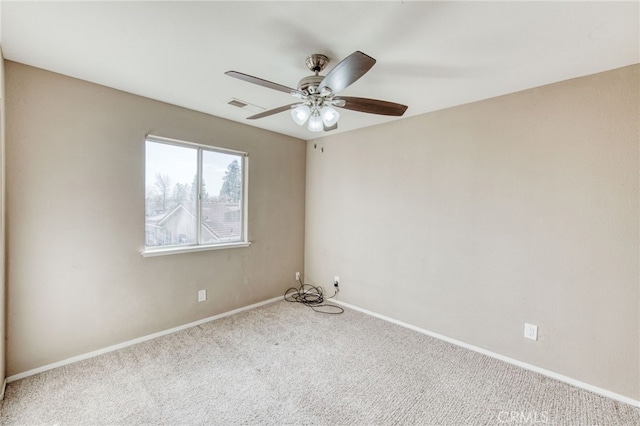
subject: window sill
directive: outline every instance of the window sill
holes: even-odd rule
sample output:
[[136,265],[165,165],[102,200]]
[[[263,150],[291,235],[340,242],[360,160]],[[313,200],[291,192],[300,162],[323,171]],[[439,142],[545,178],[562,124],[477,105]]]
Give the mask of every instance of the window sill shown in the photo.
[[191,246],[154,249],[147,249],[141,252],[142,257],[151,257],[167,255],[180,254],[194,252],[236,248],[251,246],[251,242],[234,242],[230,243],[213,245]]

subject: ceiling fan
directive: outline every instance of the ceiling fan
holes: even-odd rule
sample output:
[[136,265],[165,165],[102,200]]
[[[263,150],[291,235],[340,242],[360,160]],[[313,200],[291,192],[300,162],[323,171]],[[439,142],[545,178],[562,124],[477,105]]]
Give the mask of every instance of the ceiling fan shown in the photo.
[[392,116],[402,116],[406,110],[407,106],[391,102],[366,98],[343,96],[336,95],[356,81],[372,68],[376,60],[360,51],[356,51],[341,61],[325,76],[319,75],[329,62],[329,58],[322,54],[313,54],[306,58],[306,66],[315,74],[301,79],[296,89],[285,86],[256,77],[235,71],[226,71],[226,75],[248,82],[272,89],[287,93],[299,99],[301,101],[252,115],[246,119],[258,119],[289,110],[295,123],[302,125],[308,120],[308,130],[314,132],[336,130],[339,114],[335,107],[373,114]]

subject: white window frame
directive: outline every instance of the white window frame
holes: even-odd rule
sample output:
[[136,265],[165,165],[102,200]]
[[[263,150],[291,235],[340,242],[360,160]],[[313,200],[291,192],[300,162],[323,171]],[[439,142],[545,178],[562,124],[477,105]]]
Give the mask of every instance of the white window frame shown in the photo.
[[[234,248],[247,247],[251,245],[248,239],[248,178],[249,156],[246,152],[222,148],[148,134],[144,138],[145,147],[147,141],[197,149],[197,170],[198,182],[200,190],[197,197],[197,240],[196,244],[155,248],[146,246],[146,228],[145,231],[144,248],[141,252],[143,257],[148,257],[204,251]],[[204,150],[218,153],[238,155],[241,157],[242,161],[241,167],[242,171],[242,225],[240,241],[210,244],[201,244],[201,225],[202,202],[201,198],[202,180],[202,154]],[[146,154],[145,156],[145,170],[146,168]]]

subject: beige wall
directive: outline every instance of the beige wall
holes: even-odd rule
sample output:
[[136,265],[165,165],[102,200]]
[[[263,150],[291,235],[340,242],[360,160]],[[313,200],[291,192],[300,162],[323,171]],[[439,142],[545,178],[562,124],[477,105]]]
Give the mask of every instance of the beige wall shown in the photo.
[[[438,333],[640,400],[640,305],[639,166],[640,66],[625,68],[309,142],[306,148],[301,141],[11,62],[6,62],[7,138],[7,375],[11,375],[283,294],[304,261],[307,280],[330,287],[334,275],[341,275],[340,299]],[[149,133],[250,152],[249,234],[252,247],[151,258],[140,257],[144,236],[144,134]],[[521,337],[524,321],[540,326],[538,343]],[[209,301],[197,304],[197,289],[207,288]],[[305,218],[305,154],[307,174]]]
[[4,60],[1,48],[0,51],[0,395],[3,396],[3,385],[6,375],[6,344],[5,340],[6,334],[6,298],[5,275],[5,149],[5,109],[4,70]]
[[[8,329],[7,375],[14,374],[281,295],[303,266],[305,145],[302,141],[11,62],[6,62],[7,135]],[[144,138],[147,133],[249,152],[250,157],[249,200],[249,247],[148,258],[139,255],[144,243]],[[197,290],[208,289],[208,302],[197,303]]]
[[[341,278],[341,300],[417,326],[636,399],[640,399],[639,260],[639,168],[640,66],[633,66],[321,139],[307,143],[305,274],[310,281],[329,287],[335,275]],[[525,340],[522,333],[525,321],[539,326],[539,342]]]

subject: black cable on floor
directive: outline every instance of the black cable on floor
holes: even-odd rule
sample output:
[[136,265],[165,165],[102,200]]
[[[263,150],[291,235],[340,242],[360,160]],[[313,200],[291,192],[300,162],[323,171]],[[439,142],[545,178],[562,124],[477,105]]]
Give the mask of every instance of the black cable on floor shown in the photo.
[[287,290],[284,295],[284,299],[289,302],[296,302],[301,303],[320,313],[329,314],[340,314],[344,312],[344,309],[336,305],[323,303],[328,299],[335,297],[339,290],[337,287],[333,296],[325,298],[323,288],[319,286],[315,286],[310,284],[304,284],[299,278],[300,287],[296,288],[292,287]]

